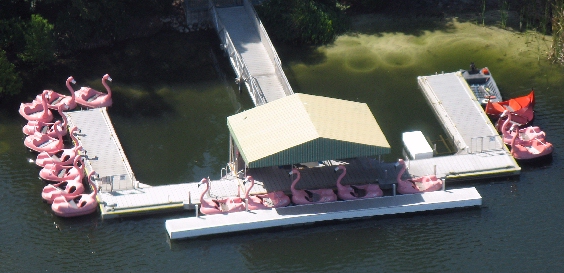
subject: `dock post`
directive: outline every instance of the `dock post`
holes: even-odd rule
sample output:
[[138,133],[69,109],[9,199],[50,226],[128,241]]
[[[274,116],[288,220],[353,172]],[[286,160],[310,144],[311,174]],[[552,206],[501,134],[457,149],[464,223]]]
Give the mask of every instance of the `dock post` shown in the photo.
[[441,180],[443,180],[442,187],[442,191],[445,191],[446,189],[446,184],[445,186],[446,182],[446,177]]
[[195,209],[196,217],[199,217],[199,205],[197,204],[195,204]]
[[396,184],[395,183],[391,185],[393,185],[393,196],[396,196]]

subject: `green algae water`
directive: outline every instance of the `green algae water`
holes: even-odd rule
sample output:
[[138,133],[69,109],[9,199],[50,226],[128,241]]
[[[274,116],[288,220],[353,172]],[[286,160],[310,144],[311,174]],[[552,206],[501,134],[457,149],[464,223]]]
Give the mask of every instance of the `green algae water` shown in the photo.
[[[535,124],[541,127],[555,147],[553,162],[542,166],[524,166],[520,177],[510,179],[471,182],[482,195],[484,205],[477,209],[389,217],[229,235],[191,240],[169,241],[164,228],[164,220],[192,215],[181,213],[102,221],[97,214],[71,219],[56,218],[40,196],[44,183],[37,178],[39,169],[28,161],[36,156],[24,148],[21,127],[26,123],[17,113],[18,104],[3,103],[0,112],[0,197],[1,205],[0,272],[71,271],[153,272],[158,271],[185,272],[217,271],[256,272],[368,272],[381,271],[450,272],[560,270],[564,266],[560,257],[564,237],[560,227],[564,220],[559,208],[561,179],[564,169],[559,155],[564,143],[562,123],[563,107],[564,70],[547,62],[544,56],[550,45],[550,38],[529,32],[519,33],[475,25],[465,17],[442,21],[360,16],[355,18],[351,33],[338,37],[333,45],[307,49],[276,45],[293,91],[367,103],[391,145],[392,153],[383,159],[391,162],[401,156],[401,132],[420,130],[432,141],[439,139],[444,133],[418,88],[416,77],[468,68],[471,61],[479,67],[488,66],[505,98],[525,95],[533,87],[536,91]],[[254,106],[245,90],[239,91],[227,59],[218,48],[218,42],[213,31],[188,34],[162,34],[87,53],[69,61],[68,67],[55,69],[52,76],[37,80],[39,86],[64,92],[64,80],[72,74],[79,85],[103,89],[99,79],[108,72],[113,79],[114,104],[108,111],[137,180],[150,185],[160,185],[197,181],[203,176],[218,177],[228,158],[228,133],[225,117]]]

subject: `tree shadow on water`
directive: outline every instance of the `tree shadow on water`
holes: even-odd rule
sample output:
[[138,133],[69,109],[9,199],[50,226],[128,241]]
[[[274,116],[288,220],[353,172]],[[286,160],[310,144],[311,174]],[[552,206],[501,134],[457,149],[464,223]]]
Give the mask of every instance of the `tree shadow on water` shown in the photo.
[[168,114],[174,114],[174,109],[163,97],[166,93],[159,92],[163,86],[179,86],[214,80],[217,76],[213,68],[213,62],[209,55],[209,49],[213,40],[211,36],[216,34],[211,31],[201,31],[199,32],[186,34],[171,32],[160,33],[155,36],[128,41],[117,44],[111,48],[98,49],[76,56],[76,60],[69,62],[69,69],[75,71],[73,77],[80,83],[76,86],[85,86],[80,84],[81,80],[90,79],[93,84],[92,88],[99,90],[104,90],[101,83],[94,85],[94,79],[108,73],[114,81],[109,85],[112,89],[114,106],[120,105],[119,111],[111,110],[116,114],[127,117],[156,117]]

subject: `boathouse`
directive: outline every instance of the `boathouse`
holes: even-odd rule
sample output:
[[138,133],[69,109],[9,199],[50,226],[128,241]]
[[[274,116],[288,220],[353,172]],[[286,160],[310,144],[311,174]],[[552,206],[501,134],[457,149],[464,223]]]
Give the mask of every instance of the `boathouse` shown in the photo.
[[[317,162],[336,159],[377,156],[390,153],[390,146],[367,104],[319,96],[297,93],[228,117],[227,122],[233,145],[231,145],[231,159],[245,162],[236,162],[236,166],[240,166],[245,168],[254,168],[290,165],[300,163]],[[242,170],[238,167],[237,171]]]
[[[326,166],[317,162],[351,158],[376,156],[389,153],[390,146],[374,117],[366,104],[317,96],[296,93],[229,117],[227,121],[231,137],[231,156],[244,164],[235,163],[238,181],[241,173],[247,174],[247,168],[255,179],[262,174],[268,174],[262,181],[260,189],[270,192],[277,190],[288,191],[290,185],[286,169],[275,166],[306,165],[298,171],[302,174],[300,181],[307,188],[328,188],[326,184],[335,185],[334,166]],[[481,205],[481,197],[475,188],[467,188],[418,194],[396,195],[354,200],[290,206],[277,208],[209,215],[199,215],[196,210],[197,217],[189,217],[167,220],[165,224],[170,239],[177,239],[282,226],[401,213]],[[357,171],[363,168],[363,164],[349,164],[356,169],[350,173],[375,174],[374,169],[370,171]],[[286,180],[280,179],[286,171]],[[267,171],[257,173],[254,171],[262,169]],[[271,188],[276,183],[278,188]],[[368,179],[363,183],[371,183]]]

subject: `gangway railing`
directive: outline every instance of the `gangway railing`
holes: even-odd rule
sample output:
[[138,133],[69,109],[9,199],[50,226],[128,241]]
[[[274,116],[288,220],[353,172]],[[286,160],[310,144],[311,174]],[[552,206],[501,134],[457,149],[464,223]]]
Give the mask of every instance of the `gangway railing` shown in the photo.
[[219,20],[219,16],[212,0],[209,0],[210,14],[214,26],[219,36],[221,45],[230,57],[230,61],[237,74],[237,79],[240,81],[244,81],[250,94],[254,104],[257,106],[267,103],[266,98],[257,80],[250,73],[242,57],[236,49],[233,42],[228,33],[223,23]]
[[270,59],[274,62],[276,74],[282,84],[286,96],[294,94],[294,93],[288,81],[282,68],[281,62],[279,57],[269,37],[252,4],[249,0],[243,0],[244,7],[247,12],[255,25],[256,28],[259,33],[261,40],[265,46]]
[[468,153],[470,154],[475,153],[479,153],[489,151],[502,150],[505,144],[504,143],[501,135],[493,135],[489,136],[476,137],[471,138],[471,144]]

